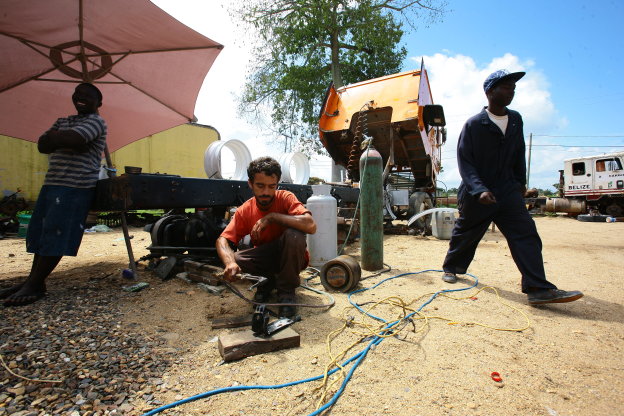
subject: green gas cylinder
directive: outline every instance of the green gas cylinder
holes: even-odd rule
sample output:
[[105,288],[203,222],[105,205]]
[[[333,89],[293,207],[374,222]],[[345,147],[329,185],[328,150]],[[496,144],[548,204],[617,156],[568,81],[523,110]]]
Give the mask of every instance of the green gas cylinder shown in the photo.
[[361,179],[360,182],[360,221],[361,263],[363,269],[369,271],[379,270],[383,268],[383,186],[382,182],[383,168],[383,161],[379,152],[371,146],[360,156],[359,166]]

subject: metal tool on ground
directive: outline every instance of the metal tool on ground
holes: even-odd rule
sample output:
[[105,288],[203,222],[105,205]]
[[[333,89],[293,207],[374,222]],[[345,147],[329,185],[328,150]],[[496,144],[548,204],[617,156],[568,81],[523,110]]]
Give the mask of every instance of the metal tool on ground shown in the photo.
[[[283,306],[307,307],[309,308],[330,308],[334,306],[335,302],[333,298],[329,295],[306,286],[301,286],[307,289],[311,290],[329,297],[330,299],[330,303],[317,304],[291,303],[264,303],[266,307]],[[245,301],[253,305],[260,305],[261,303],[253,301],[254,300],[248,298],[230,282],[224,278],[222,273],[215,275],[219,280],[222,283],[233,293]],[[249,289],[251,290],[263,284],[268,280],[266,277],[253,275],[247,273],[243,273],[239,275],[242,279],[257,281]],[[266,309],[271,313],[271,310]]]
[[301,317],[298,315],[293,318],[281,318],[269,324],[269,312],[265,305],[258,305],[252,318],[252,330],[255,337],[269,337],[276,333],[301,320]]

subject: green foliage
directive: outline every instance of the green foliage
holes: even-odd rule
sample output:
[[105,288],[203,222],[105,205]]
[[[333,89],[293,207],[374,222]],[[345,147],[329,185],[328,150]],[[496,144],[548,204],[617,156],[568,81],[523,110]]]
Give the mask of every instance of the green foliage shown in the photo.
[[321,178],[312,176],[311,178],[310,176],[307,184],[310,185],[315,185],[324,184],[325,182],[326,181]]
[[317,138],[320,107],[329,85],[333,82],[336,87],[399,72],[407,52],[404,46],[400,45],[405,26],[415,29],[415,21],[421,18],[430,23],[440,19],[447,4],[444,0],[249,0],[239,7],[235,14],[242,20],[248,33],[254,32],[256,53],[250,69],[241,99],[240,111],[260,120],[267,118],[269,130],[291,142],[292,150],[320,151],[322,147]]
[[536,188],[538,192],[538,195],[547,197],[551,197],[559,195],[557,190],[553,191],[548,189]]

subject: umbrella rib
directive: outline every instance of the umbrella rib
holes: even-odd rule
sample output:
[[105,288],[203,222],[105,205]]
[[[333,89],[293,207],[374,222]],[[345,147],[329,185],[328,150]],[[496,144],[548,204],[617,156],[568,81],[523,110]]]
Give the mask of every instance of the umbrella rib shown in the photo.
[[[174,48],[145,50],[135,51],[111,52],[106,52],[110,55],[121,55],[142,54],[149,53],[168,52],[185,51],[189,50],[214,49],[223,49],[223,45],[217,45],[213,46],[206,46],[186,47]],[[86,57],[96,57],[101,55],[95,54],[85,54]]]
[[[223,45],[218,44],[216,45],[206,46],[184,47],[160,49],[149,49],[137,51],[107,52],[110,55],[117,55],[140,54],[147,53],[170,52],[193,50],[210,49],[223,49]],[[48,49],[53,49],[50,45],[16,36],[6,32],[0,31],[0,34],[17,40],[25,44],[43,56],[47,57],[49,56],[32,46],[35,45]],[[64,53],[68,55],[77,56],[80,54],[65,50]],[[96,57],[101,55],[99,54],[92,54],[84,53],[84,57]]]
[[[59,80],[40,78],[41,76],[49,73],[59,68],[54,66],[28,78],[10,85],[4,88],[0,89],[0,93],[1,93],[31,81],[36,80],[47,81],[70,82],[76,82],[70,80],[64,81],[66,80]],[[75,61],[75,59],[68,62],[69,63]]]
[[48,57],[46,54],[31,45],[35,45],[40,46],[44,48],[51,49],[52,47],[46,44],[41,43],[36,41],[28,40],[24,38],[7,33],[2,31],[0,31],[0,35],[3,35],[17,40],[24,44],[43,56]]
[[83,57],[80,61],[82,70],[82,80],[85,82],[90,82],[93,80],[89,79],[89,72],[87,68],[85,55],[84,38],[83,33],[84,35],[83,14],[83,0],[79,0],[79,19],[78,24],[79,34],[80,52],[80,56]]

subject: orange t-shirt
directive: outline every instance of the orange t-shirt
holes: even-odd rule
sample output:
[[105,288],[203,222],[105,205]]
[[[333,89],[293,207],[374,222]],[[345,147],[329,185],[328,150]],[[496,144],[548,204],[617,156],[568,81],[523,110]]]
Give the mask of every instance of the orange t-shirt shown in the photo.
[[[255,197],[251,198],[242,204],[236,211],[234,216],[220,236],[236,244],[244,237],[249,234],[257,221],[272,212],[290,215],[302,215],[310,212],[296,197],[292,192],[284,190],[276,190],[275,197],[269,209],[265,211],[259,209]],[[273,241],[280,237],[286,227],[277,224],[270,223],[262,232],[259,244],[253,240],[252,245],[256,246]]]

